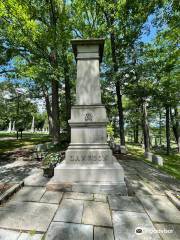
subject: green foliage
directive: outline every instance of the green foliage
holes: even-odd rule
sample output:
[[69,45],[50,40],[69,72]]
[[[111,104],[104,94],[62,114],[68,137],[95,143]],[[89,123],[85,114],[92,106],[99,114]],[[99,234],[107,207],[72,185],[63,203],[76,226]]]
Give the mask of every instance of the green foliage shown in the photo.
[[24,129],[26,128],[26,129],[30,128],[31,121],[32,119],[32,115],[37,112],[37,106],[33,103],[31,101],[29,97],[27,92],[22,94],[18,92],[19,88],[18,89],[18,85],[15,85],[9,82],[1,82],[0,85],[0,96],[2,100],[0,103],[0,113],[1,111],[0,120],[0,129],[7,129],[7,128],[9,121],[15,122],[15,127],[16,129],[20,127]]
[[111,137],[115,136],[114,135],[114,129],[112,123],[110,123],[109,125],[108,123],[106,130],[107,128],[107,134]]
[[[44,125],[48,125],[48,119],[52,112],[51,98],[52,94],[51,83],[53,79],[59,83],[60,128],[67,129],[67,91],[71,88],[72,105],[75,99],[75,71],[76,67],[70,44],[71,38],[88,38],[101,37],[105,38],[104,57],[101,72],[102,100],[106,107],[109,120],[108,132],[118,138],[118,117],[116,83],[120,82],[120,92],[123,96],[123,105],[126,133],[133,133],[137,124],[140,130],[142,113],[141,108],[143,101],[148,102],[147,108],[151,134],[156,136],[159,132],[160,126],[159,114],[162,115],[162,132],[164,136],[164,107],[168,105],[173,113],[179,104],[179,92],[180,86],[178,65],[179,45],[178,39],[179,27],[178,1],[156,0],[149,1],[127,0],[108,1],[102,0],[77,0],[67,1],[55,0],[51,1],[39,0],[8,0],[0,2],[0,20],[1,24],[0,35],[0,55],[1,73],[10,79],[17,79],[29,89],[32,98],[47,98],[50,103],[50,111],[47,116],[38,114],[36,110],[23,96],[18,97],[10,85],[6,87],[14,95],[14,100],[0,101],[0,128],[6,128],[10,119],[15,119],[18,125],[24,124],[29,127],[33,116],[35,116],[35,127],[40,128]],[[149,17],[153,18],[151,24],[158,30],[154,40],[146,44],[141,39],[142,34],[149,33],[148,21]],[[11,61],[13,68],[10,72],[4,67]],[[174,126],[179,118],[178,114],[171,121]],[[69,78],[69,86],[65,85],[67,77]],[[112,48],[112,39],[114,39],[114,52]],[[18,113],[17,106],[18,100],[20,105]],[[66,138],[62,136],[62,142]]]
[[54,167],[57,165],[55,164],[61,163],[64,158],[64,155],[60,152],[51,152],[53,153],[48,153],[43,160],[43,162],[42,162],[44,167],[46,168],[47,166],[47,168],[50,167]]

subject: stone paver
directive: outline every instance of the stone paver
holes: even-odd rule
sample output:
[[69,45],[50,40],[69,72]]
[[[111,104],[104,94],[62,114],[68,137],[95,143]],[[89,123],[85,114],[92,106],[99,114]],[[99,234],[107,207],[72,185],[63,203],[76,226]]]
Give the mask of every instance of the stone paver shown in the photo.
[[94,240],[114,240],[113,229],[109,228],[98,227],[94,227]]
[[[155,230],[155,229],[147,214],[145,213],[140,213],[124,211],[114,211],[112,212],[115,240],[133,240],[137,239],[146,240],[160,240],[160,238],[158,234],[150,232]],[[138,235],[135,233],[137,228],[141,228],[142,230],[142,234]]]
[[159,233],[163,240],[179,240],[180,238],[180,225],[176,224],[155,224],[155,228],[158,230],[160,230],[160,233]]
[[19,233],[16,231],[1,229],[0,230],[0,240],[17,240],[20,234],[21,233]]
[[72,199],[87,200],[93,200],[93,194],[84,193],[74,192],[67,192],[64,194],[64,198]]
[[39,202],[41,198],[45,192],[47,190],[43,187],[24,187],[18,191],[13,198],[13,201],[17,201],[24,202],[22,201],[31,202]]
[[168,197],[157,195],[152,195],[150,196],[140,196],[139,198],[150,217],[153,222],[161,222],[176,223],[180,223],[180,217],[179,210],[166,198]]
[[42,197],[40,201],[40,202],[49,203],[59,204],[61,199],[62,199],[63,193],[61,192],[50,191],[46,191]]
[[112,224],[110,212],[109,205],[106,203],[89,201],[85,201],[87,202],[84,202],[84,209],[83,214],[82,223],[95,225],[100,226],[112,226]]
[[153,193],[152,189],[150,188],[149,187],[145,181],[141,180],[139,181],[131,181],[130,184],[132,188],[136,194],[137,195],[152,195]]
[[25,233],[21,233],[21,234],[18,239],[19,240],[42,240],[43,236],[43,234],[33,234]]
[[[178,182],[173,179],[166,174],[161,173],[157,170],[150,167],[140,161],[129,161],[120,161],[125,170],[127,183],[129,188],[129,193],[136,196],[107,195],[100,193],[93,194],[89,193],[69,192],[64,193],[62,192],[46,191],[45,186],[49,179],[43,177],[42,169],[35,169],[30,173],[31,175],[25,179],[25,186],[14,195],[9,202],[0,207],[0,240],[40,240],[44,233],[48,230],[45,240],[67,240],[71,239],[76,240],[107,240],[137,240],[158,240],[160,236],[164,240],[174,240],[179,239],[180,233],[180,215],[178,210],[164,195],[164,190],[174,187],[178,191]],[[143,232],[139,236],[135,231],[136,227],[141,227]],[[23,170],[23,163],[17,162],[18,168]],[[27,231],[40,231],[30,236]],[[113,227],[111,217],[111,209],[113,218]],[[7,169],[12,166],[7,164]],[[16,162],[12,165],[16,167]],[[162,230],[159,234],[157,230]],[[93,234],[93,227],[94,229],[94,237]]]
[[21,181],[31,173],[31,170],[36,168],[39,167],[40,163],[36,161],[28,161],[18,160],[21,158],[17,156],[13,159],[11,158],[9,159],[10,161],[8,162],[8,157],[5,157],[6,160],[0,159],[2,160],[0,163],[0,181],[3,182],[17,183]]
[[109,204],[110,204],[110,208],[113,210],[123,210],[135,212],[144,212],[144,209],[142,205],[139,200],[135,197],[123,196],[108,196]]
[[48,231],[46,235],[45,240],[56,240],[54,239],[61,240],[93,240],[93,226],[88,225],[76,224],[70,223],[56,222],[52,222]]
[[94,194],[94,201],[101,202],[107,202],[107,195],[103,194]]
[[47,229],[58,207],[58,205],[52,204],[39,203],[29,202],[11,202],[2,207],[0,207],[0,228],[4,228],[22,230],[32,230],[45,232]]
[[29,176],[24,179],[24,185],[27,186],[34,186],[34,187],[36,186],[41,187],[39,186],[43,187],[46,186],[46,185],[49,180],[50,179],[43,176],[43,171],[41,170],[37,171],[35,171],[37,172]]
[[64,199],[63,200],[60,205],[53,220],[54,221],[72,222],[75,223],[81,223],[82,216],[83,210],[83,202],[82,200]]

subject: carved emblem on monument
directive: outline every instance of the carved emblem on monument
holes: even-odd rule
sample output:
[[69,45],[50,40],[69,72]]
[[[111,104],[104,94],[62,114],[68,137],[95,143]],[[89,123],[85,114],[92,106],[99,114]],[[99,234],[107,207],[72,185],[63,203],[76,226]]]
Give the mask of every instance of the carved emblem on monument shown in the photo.
[[85,118],[86,123],[88,121],[92,122],[93,120],[93,118],[92,113],[86,113]]

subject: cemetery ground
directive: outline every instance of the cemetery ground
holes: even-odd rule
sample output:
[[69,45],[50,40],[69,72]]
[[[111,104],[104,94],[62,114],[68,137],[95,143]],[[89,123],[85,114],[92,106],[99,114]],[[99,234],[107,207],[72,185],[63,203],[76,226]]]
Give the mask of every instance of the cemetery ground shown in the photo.
[[[168,193],[172,194],[178,203],[179,190],[180,188],[179,177],[179,155],[175,154],[168,157],[163,156],[165,163],[163,167],[158,167],[145,161],[142,148],[137,145],[128,144],[128,153],[125,155],[118,154],[116,157],[124,169],[128,195],[124,196],[98,193],[100,194],[87,193],[46,191],[46,183],[50,180],[42,175],[41,162],[31,158],[33,145],[49,141],[48,136],[43,134],[24,134],[23,140],[16,140],[14,135],[1,135],[0,181],[2,189],[5,182],[4,191],[13,186],[21,183],[21,185],[12,196],[1,204],[0,209],[0,240],[38,240],[42,239],[51,240],[57,239],[70,240],[82,239],[95,240],[145,239],[179,239],[180,233],[180,216],[178,206],[169,197]],[[138,235],[135,231],[136,227],[142,229],[143,233]]]

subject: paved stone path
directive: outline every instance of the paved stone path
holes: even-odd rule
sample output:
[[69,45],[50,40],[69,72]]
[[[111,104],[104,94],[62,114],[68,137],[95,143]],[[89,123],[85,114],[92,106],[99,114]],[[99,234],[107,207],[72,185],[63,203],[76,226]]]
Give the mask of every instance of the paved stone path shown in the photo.
[[19,160],[7,162],[8,161],[1,161],[0,164],[0,183],[17,183],[23,180],[23,179],[31,174],[31,171],[33,171],[41,166],[41,163],[37,161],[31,160],[33,161],[25,161],[19,158]]
[[44,236],[45,240],[132,240],[136,239],[145,240],[155,239],[174,240],[179,239],[180,233],[180,215],[178,210],[167,198],[164,191],[171,189],[179,191],[179,183],[172,178],[152,168],[143,162],[128,160],[120,162],[124,168],[128,189],[128,196],[98,194],[71,192],[58,192],[46,191],[45,186],[48,180],[42,176],[41,170],[35,171],[34,174],[26,178],[24,182],[25,186],[21,189],[6,203],[0,207],[0,240],[40,240]]

